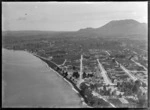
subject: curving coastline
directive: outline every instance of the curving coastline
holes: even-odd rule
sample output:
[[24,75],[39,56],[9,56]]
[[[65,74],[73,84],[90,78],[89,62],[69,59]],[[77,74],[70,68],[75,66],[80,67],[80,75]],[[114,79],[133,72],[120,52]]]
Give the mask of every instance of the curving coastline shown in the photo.
[[[60,71],[54,70],[58,67],[60,66],[58,65],[54,62],[49,60],[48,59],[38,55],[27,50],[22,50],[24,51],[31,54],[32,55],[36,57],[46,64],[49,68],[59,76],[63,78],[64,81],[68,83],[71,87],[72,90],[76,92],[79,97],[79,101],[80,99],[83,106],[83,108],[95,108],[93,106],[89,105],[89,103],[91,99],[88,99],[90,98],[84,95],[82,90],[79,89],[81,88],[78,88],[74,82],[70,79],[68,77],[64,77],[64,76]],[[103,102],[104,101],[100,102],[103,103]],[[107,106],[102,106],[105,107]]]
[[82,94],[80,89],[69,79],[67,77],[63,77],[62,74],[61,74],[53,69],[53,68],[58,67],[56,64],[51,61],[47,60],[47,59],[35,54],[31,53],[32,54],[43,61],[55,72],[60,76],[68,83],[69,83],[73,90],[78,94],[81,99],[83,105],[86,105],[86,107],[90,108],[94,108],[92,107],[87,105],[87,102],[88,102],[86,97]]
[[[26,71],[24,72],[28,74],[24,74],[25,76],[25,77],[21,75],[21,79],[20,77],[15,81],[18,82],[22,82],[18,84],[20,85],[14,86],[16,84],[14,80],[14,85],[8,82],[7,90],[5,91],[7,97],[4,103],[4,99],[3,101],[3,107],[10,106],[12,107],[17,105],[14,104],[19,104],[16,106],[20,107],[19,103],[20,104],[27,104],[28,108],[30,106],[38,106],[38,105],[42,106],[46,106],[50,107],[51,105],[56,107],[58,106],[63,107],[71,107],[71,106],[76,108],[85,107],[81,104],[81,100],[77,93],[75,92],[74,92],[68,83],[61,78],[60,75],[53,71],[53,69],[49,68],[47,64],[40,59],[36,57],[32,54],[29,52],[25,51],[19,52],[19,54],[21,56],[17,56],[18,54],[18,52],[16,52],[12,50],[8,50],[9,53],[10,51],[10,55],[6,53],[5,58],[9,59],[4,61],[6,61],[10,60],[12,62],[7,62],[11,65],[15,65],[15,63],[16,61],[17,63],[16,64],[19,65],[21,64],[20,60],[16,60],[19,58],[23,59],[25,60],[25,64],[27,64],[27,67],[31,67],[32,66],[28,66],[28,61],[25,59],[28,59],[28,57],[21,57],[25,55],[29,55],[29,61],[31,62],[30,65],[35,65],[32,67],[38,68],[40,64],[41,65],[43,66],[41,70],[41,72],[45,71],[45,74],[40,74],[40,70],[36,71],[32,71],[28,72]],[[21,91],[26,89],[24,88],[28,88],[31,87],[31,84],[33,88],[34,87],[36,88],[34,89],[29,90],[32,95],[29,97],[28,98],[29,95],[23,91]],[[61,89],[57,89],[58,88],[62,88],[62,89],[63,92],[65,92],[63,96],[63,94],[61,95],[57,94],[57,93],[61,93],[54,90],[57,90],[61,90]],[[15,74],[10,74],[14,77],[8,76],[12,78],[12,80],[18,78],[15,76],[17,72],[14,72]],[[19,80],[28,78],[26,76],[31,76],[31,81],[29,80],[27,81],[23,80]],[[10,57],[14,59],[15,60],[11,60],[9,56],[9,58],[6,57],[6,55],[11,56],[15,56],[15,58],[13,57]],[[55,86],[56,85],[56,89],[54,87],[53,91],[52,89],[51,91],[49,87],[51,87]],[[35,61],[39,62],[39,64],[33,63],[35,58]],[[42,96],[38,101],[38,93],[40,97],[41,94]],[[8,91],[9,84],[11,84],[10,88],[9,91]],[[17,70],[19,74],[22,71],[18,71],[18,69],[14,69]],[[35,102],[35,103],[30,100],[34,100],[35,97]],[[38,90],[35,94],[33,92],[37,90]],[[7,100],[11,97],[11,101]],[[13,73],[13,71],[14,70],[11,70],[9,71]],[[24,64],[20,66],[19,67],[25,66],[24,65]],[[13,88],[18,87],[17,90]],[[23,100],[20,98],[24,97],[24,99]],[[4,84],[2,80],[3,86],[4,88]],[[21,96],[17,94],[22,94]],[[17,66],[13,67],[16,68],[17,68]],[[12,91],[11,93],[9,92],[11,90]],[[11,54],[11,51],[12,52],[14,53]],[[31,75],[30,74],[30,72],[32,72]],[[51,76],[51,78],[49,77],[47,76]],[[10,93],[6,93],[7,91]],[[54,99],[55,101],[51,101]],[[26,68],[22,69],[25,70]],[[16,91],[17,92],[12,92],[14,91]],[[43,64],[44,62],[45,66]],[[38,74],[36,73],[37,71],[38,73]],[[50,74],[51,72],[52,74],[52,75]],[[27,86],[25,85],[26,83],[27,85]],[[5,88],[1,89],[4,90],[4,89]],[[44,91],[43,92],[43,93],[40,92]],[[55,92],[56,93],[56,97],[55,94]],[[46,99],[43,98],[46,97]],[[36,102],[37,99],[38,102]],[[40,80],[42,81],[37,81]],[[57,84],[53,84],[54,83],[55,83]],[[25,86],[20,86],[23,85]],[[38,87],[36,86],[39,85]],[[71,92],[73,93],[68,93]],[[53,95],[50,94],[52,93]],[[57,102],[58,99],[58,104]],[[31,56],[31,60],[30,58]],[[33,62],[32,60],[33,58]],[[45,70],[46,68],[46,72]],[[52,77],[52,81],[51,79]],[[56,77],[56,81],[55,79]],[[33,83],[32,81],[33,79]],[[57,81],[58,79],[58,83]],[[64,87],[63,85],[64,83]],[[63,90],[64,89],[65,89],[64,91]]]

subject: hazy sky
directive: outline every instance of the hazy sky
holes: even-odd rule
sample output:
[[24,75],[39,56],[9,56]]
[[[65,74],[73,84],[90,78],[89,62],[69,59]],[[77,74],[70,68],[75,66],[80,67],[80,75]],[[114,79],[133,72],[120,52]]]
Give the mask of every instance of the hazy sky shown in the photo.
[[55,2],[42,2],[44,3],[38,2],[3,2],[2,5],[2,30],[45,30],[66,31],[74,31],[78,30],[82,28],[91,27],[95,28],[100,27],[105,24],[112,20],[127,19],[134,19],[140,22],[145,22],[146,24],[148,20],[147,17],[147,10],[148,2],[91,2],[82,2],[76,3],[78,2],[70,2],[72,3],[66,2],[61,3]]

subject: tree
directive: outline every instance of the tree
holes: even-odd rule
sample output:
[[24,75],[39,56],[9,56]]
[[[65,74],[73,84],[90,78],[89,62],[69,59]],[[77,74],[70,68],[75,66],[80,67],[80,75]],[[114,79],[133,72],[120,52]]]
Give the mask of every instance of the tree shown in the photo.
[[93,77],[95,75],[91,74],[86,75],[89,77]]
[[136,94],[137,93],[138,93],[139,88],[141,84],[139,80],[136,80],[134,83],[132,90],[132,92]]
[[84,95],[88,97],[89,98],[90,98],[94,95],[92,95],[92,90],[91,90],[88,88],[87,87],[84,91]]
[[137,70],[139,71],[143,70],[143,67],[138,67]]
[[68,75],[68,73],[66,72],[64,72],[64,77],[67,77]]
[[141,107],[146,107],[147,102],[146,98],[146,94],[143,94],[141,90],[139,91],[138,92],[137,96],[139,101],[138,102],[138,107],[143,108]]
[[83,79],[86,78],[86,74],[87,73],[83,72],[83,77],[82,75]]
[[75,68],[77,67],[73,66],[73,70],[77,69]]
[[122,96],[120,92],[119,96],[121,99]]
[[89,87],[84,83],[86,82],[84,82],[80,84],[81,94],[84,95],[85,90]]
[[136,80],[135,83],[135,85],[139,86],[137,87],[141,86],[141,81],[140,80]]
[[111,96],[112,96],[116,95],[114,93],[114,91],[112,91]]
[[117,87],[120,87],[120,83],[118,81],[117,83]]
[[84,90],[89,87],[84,83],[86,82],[82,82],[80,85],[80,89],[83,90]]
[[95,102],[95,101],[93,97],[89,99],[88,102],[89,105],[93,106]]
[[80,77],[78,76],[80,76],[78,72],[73,72],[73,77],[78,78]]
[[114,79],[111,79],[112,83],[114,83]]
[[108,95],[111,95],[111,89],[109,87],[108,91]]
[[96,84],[90,84],[90,88],[93,90],[96,89]]
[[104,85],[103,87],[104,93],[106,90],[106,85]]

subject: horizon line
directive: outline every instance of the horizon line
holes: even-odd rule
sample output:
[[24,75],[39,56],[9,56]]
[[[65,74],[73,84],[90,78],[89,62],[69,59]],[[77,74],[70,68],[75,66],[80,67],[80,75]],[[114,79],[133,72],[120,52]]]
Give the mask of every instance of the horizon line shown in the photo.
[[[59,30],[61,31],[55,30],[2,30],[2,32],[9,31],[46,31],[59,32],[76,32],[82,29],[91,28],[96,29],[97,28],[87,26],[87,27],[84,28],[80,28],[76,30]],[[96,27],[99,28],[107,24],[112,21],[117,21],[128,20],[132,20],[136,21],[140,23],[142,23],[149,24],[145,22],[139,22],[138,20],[132,19],[126,18],[128,19],[118,19],[120,20],[116,19],[109,21],[105,24],[99,27]]]

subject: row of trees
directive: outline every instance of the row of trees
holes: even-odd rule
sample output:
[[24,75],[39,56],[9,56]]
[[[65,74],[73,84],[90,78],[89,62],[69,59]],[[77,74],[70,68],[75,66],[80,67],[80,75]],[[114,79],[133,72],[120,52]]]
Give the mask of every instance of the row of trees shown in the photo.
[[86,78],[93,77],[95,75],[91,74],[86,74],[84,71],[83,73],[83,77],[82,75],[83,79]]
[[[67,77],[68,76],[68,72],[61,69],[62,68],[56,67],[56,69],[55,70],[60,73],[61,73],[63,77]],[[73,72],[72,76],[70,77],[71,81],[73,76],[75,78],[78,79],[80,75],[78,72]]]

